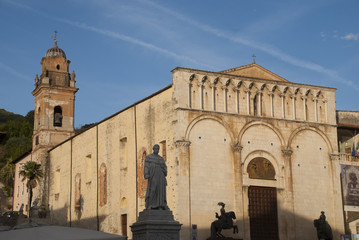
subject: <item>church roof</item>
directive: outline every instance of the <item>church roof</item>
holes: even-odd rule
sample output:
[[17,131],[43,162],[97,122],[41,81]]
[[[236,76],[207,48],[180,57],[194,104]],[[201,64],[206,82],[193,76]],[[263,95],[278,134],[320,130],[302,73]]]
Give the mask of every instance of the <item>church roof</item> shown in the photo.
[[290,82],[289,81],[282,77],[262,67],[254,62],[250,64],[222,71],[218,72],[221,73],[228,74],[232,75],[239,76],[254,78],[269,80],[286,82]]
[[54,44],[55,44],[53,48],[48,49],[45,55],[45,57],[52,57],[61,56],[65,58],[66,60],[66,55],[64,51],[60,48],[57,45],[56,34],[56,30],[55,32],[55,36],[52,36],[54,40]]
[[45,57],[52,57],[61,56],[65,58],[66,60],[66,55],[64,51],[55,44],[55,46],[47,50],[46,55],[45,53]]

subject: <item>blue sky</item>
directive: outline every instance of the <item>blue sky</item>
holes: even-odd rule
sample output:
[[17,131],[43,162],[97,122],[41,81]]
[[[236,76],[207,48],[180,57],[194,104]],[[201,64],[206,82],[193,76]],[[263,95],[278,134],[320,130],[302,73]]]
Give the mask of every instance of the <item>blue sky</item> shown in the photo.
[[129,0],[70,0],[53,1],[49,0],[0,0],[0,108],[24,115],[35,106],[31,92],[34,88],[34,76],[41,73],[40,61],[48,49],[54,45],[52,34],[57,30],[58,46],[63,49],[71,62],[70,71],[75,70],[78,90],[76,97],[75,118],[75,128],[87,123],[97,122],[172,83],[171,70],[178,66],[213,71],[218,71],[252,63],[252,54],[256,54],[256,63],[283,77],[292,82],[337,88],[336,97],[336,109],[359,111],[359,78],[357,73],[359,66],[359,1],[355,0],[276,1],[212,0],[201,1]]

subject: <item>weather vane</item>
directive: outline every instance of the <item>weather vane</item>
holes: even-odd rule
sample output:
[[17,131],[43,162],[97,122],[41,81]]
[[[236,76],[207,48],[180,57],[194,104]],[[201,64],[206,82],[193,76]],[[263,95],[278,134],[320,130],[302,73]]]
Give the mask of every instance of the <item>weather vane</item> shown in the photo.
[[256,55],[254,54],[252,55],[253,61],[254,64],[255,62]]
[[55,30],[54,33],[54,35],[52,35],[52,39],[53,38],[55,42],[55,46],[57,46],[57,39],[56,41],[57,30]]

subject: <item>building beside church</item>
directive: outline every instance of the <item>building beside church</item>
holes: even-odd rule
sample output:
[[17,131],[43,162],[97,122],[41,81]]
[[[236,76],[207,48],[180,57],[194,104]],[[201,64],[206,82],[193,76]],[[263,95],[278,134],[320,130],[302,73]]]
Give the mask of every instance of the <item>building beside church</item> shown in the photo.
[[93,229],[132,237],[129,226],[136,221],[139,213],[145,206],[146,183],[143,174],[145,156],[151,153],[153,144],[160,144],[160,155],[165,159],[168,169],[167,184],[167,202],[175,217],[182,224],[181,239],[192,239],[193,234],[200,240],[210,237],[210,223],[215,220],[215,212],[219,212],[218,202],[225,202],[227,211],[234,211],[237,217],[234,221],[240,232],[233,235],[231,230],[223,230],[224,235],[247,239],[316,239],[316,231],[312,223],[323,210],[337,240],[344,231],[343,207],[340,182],[341,160],[338,150],[337,125],[334,88],[293,83],[277,75],[255,63],[219,72],[215,72],[178,67],[172,70],[172,83],[167,87],[107,118],[74,137],[73,124],[74,119],[75,75],[69,75],[69,63],[64,52],[56,46],[48,50],[41,63],[43,67],[41,76],[35,78],[35,125],[32,158],[42,163],[46,173],[38,195],[44,204],[48,204],[52,221],[58,224]]

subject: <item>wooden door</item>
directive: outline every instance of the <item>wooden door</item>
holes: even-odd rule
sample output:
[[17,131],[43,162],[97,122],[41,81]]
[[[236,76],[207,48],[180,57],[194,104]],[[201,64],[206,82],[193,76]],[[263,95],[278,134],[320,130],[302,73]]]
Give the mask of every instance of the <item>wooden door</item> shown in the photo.
[[122,236],[127,236],[127,214],[122,214],[121,217],[121,224]]
[[251,240],[264,240],[262,239],[271,240],[278,240],[278,227],[277,204],[277,197],[276,188],[266,187],[250,186],[248,191],[249,203],[250,230]]

